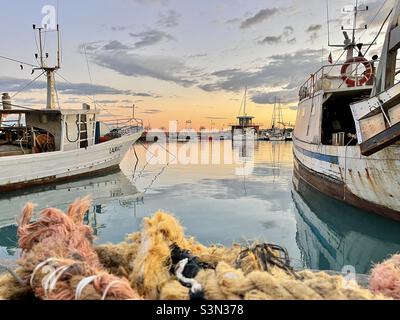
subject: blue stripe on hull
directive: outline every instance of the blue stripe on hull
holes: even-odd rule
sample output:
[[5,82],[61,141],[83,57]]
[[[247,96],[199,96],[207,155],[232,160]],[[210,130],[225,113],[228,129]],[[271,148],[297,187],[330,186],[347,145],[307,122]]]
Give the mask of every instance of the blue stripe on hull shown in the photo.
[[338,156],[334,156],[323,154],[317,153],[307,150],[304,149],[296,145],[295,146],[296,150],[308,157],[316,159],[322,161],[334,164],[339,165],[339,158]]

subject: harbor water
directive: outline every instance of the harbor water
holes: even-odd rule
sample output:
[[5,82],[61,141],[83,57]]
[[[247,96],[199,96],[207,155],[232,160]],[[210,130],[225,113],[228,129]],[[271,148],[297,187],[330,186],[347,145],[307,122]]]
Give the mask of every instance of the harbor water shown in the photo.
[[[126,235],[139,229],[143,218],[161,210],[175,214],[186,228],[186,234],[193,236],[206,245],[215,244],[228,245],[239,242],[244,244],[254,241],[274,243],[286,248],[296,268],[305,268],[340,271],[349,266],[354,267],[357,273],[367,273],[374,264],[400,251],[400,223],[367,213],[320,194],[301,182],[295,191],[292,180],[293,163],[292,144],[288,142],[255,142],[250,151],[229,141],[209,142],[198,148],[198,159],[206,152],[203,161],[193,161],[188,159],[188,144],[138,144],[128,152],[121,165],[122,171],[103,176],[16,192],[0,196],[0,260],[15,259],[18,255],[15,220],[27,200],[38,204],[38,210],[50,206],[65,209],[75,198],[91,194],[94,203],[84,221],[95,229],[96,243],[121,242]],[[222,156],[211,157],[215,150]]]

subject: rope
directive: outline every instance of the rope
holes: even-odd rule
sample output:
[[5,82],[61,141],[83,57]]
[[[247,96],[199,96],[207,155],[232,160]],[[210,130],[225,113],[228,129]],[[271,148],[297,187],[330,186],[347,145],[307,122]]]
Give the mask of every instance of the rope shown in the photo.
[[99,277],[98,275],[92,275],[94,276],[90,276],[83,279],[79,282],[76,288],[75,296],[75,300],[80,300],[81,298],[82,293],[86,286],[87,286]]
[[[93,87],[93,84],[90,68],[88,59],[87,54],[86,48],[86,44],[84,43],[83,45],[85,58],[88,71],[90,82]],[[93,101],[95,105],[96,108],[95,94],[93,92]]]
[[177,263],[175,267],[175,274],[179,281],[186,286],[189,286],[191,295],[197,295],[202,293],[204,294],[202,285],[197,281],[194,279],[190,278],[186,278],[183,274],[185,268],[188,263],[189,260],[190,259],[186,258]]
[[134,181],[135,181],[135,176],[137,168],[139,161],[139,159],[136,151],[135,144],[133,146],[134,153],[136,160],[132,176]]
[[2,269],[6,271],[13,276],[16,281],[22,286],[25,287],[26,285],[25,281],[22,280],[16,272],[7,266],[0,264],[0,269]]
[[384,26],[388,20],[393,11],[393,8],[389,13],[388,15],[381,26],[376,36],[365,52],[364,55],[365,56],[368,52],[372,46],[373,44],[378,38],[380,34],[381,33]]

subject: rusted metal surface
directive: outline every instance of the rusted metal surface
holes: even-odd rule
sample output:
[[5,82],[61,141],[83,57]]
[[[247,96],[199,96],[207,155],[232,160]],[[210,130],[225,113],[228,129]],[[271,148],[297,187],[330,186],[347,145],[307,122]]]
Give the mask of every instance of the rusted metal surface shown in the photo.
[[[342,182],[338,180],[329,178],[325,175],[316,172],[304,166],[295,156],[294,160],[296,163],[294,171],[294,175],[296,179],[300,179],[319,191],[327,195],[336,199],[370,212],[372,212],[388,218],[400,221],[400,211],[395,210],[362,198],[356,195]],[[369,172],[367,169],[368,174],[369,176]]]

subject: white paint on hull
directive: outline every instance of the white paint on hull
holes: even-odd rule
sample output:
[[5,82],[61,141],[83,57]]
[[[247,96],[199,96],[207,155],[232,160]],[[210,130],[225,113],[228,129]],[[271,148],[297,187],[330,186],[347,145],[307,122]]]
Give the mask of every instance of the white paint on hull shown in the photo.
[[140,130],[139,132],[119,138],[103,143],[76,150],[24,155],[5,157],[0,158],[0,186],[4,186],[17,183],[25,183],[39,179],[53,178],[58,179],[84,174],[88,174],[91,172],[108,168],[119,164],[126,153],[133,143],[139,139],[142,133]]
[[[327,177],[335,179],[344,184],[350,192],[362,199],[400,212],[400,201],[398,196],[400,193],[400,145],[394,145],[383,150],[370,157],[365,157],[361,155],[360,146],[329,146],[305,143],[294,138],[294,153],[298,160],[306,167]],[[330,157],[337,157],[337,164],[317,159],[318,156],[311,156],[310,153]],[[299,148],[306,150],[306,153],[299,151]]]

